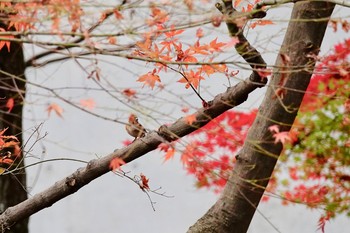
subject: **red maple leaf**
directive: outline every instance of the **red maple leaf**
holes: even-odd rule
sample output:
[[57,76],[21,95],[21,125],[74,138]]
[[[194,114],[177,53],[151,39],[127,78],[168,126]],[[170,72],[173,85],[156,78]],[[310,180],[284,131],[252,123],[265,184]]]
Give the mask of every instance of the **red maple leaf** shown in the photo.
[[140,188],[144,191],[146,190],[150,190],[149,183],[148,185],[149,179],[147,179],[147,177],[141,173],[140,175],[141,179],[139,184]]
[[184,32],[184,30],[176,30],[174,25],[171,26],[169,31],[164,33],[164,35],[168,38],[170,38],[180,34]]
[[136,90],[132,90],[134,89],[126,88],[128,89],[124,89],[122,92],[124,95],[130,98],[136,97]]

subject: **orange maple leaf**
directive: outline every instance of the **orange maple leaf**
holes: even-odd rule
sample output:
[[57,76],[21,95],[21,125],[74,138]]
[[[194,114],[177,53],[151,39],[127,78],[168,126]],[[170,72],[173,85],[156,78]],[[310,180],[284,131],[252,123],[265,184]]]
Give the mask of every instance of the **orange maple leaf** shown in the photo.
[[215,71],[216,72],[225,73],[227,71],[227,67],[226,64],[215,64],[210,66],[212,66],[212,67]]
[[9,136],[5,135],[1,135],[0,137],[3,139],[13,139],[11,140],[19,141],[17,137],[12,135],[7,135]]
[[181,156],[181,162],[185,165],[189,164],[189,163],[193,156],[191,154],[187,153],[183,153]]
[[14,106],[14,99],[13,98],[9,98],[7,101],[6,106],[7,109],[8,107],[8,111],[6,112],[10,113],[12,110]]
[[196,54],[208,55],[209,54],[208,51],[208,45],[200,45],[200,43],[198,39],[193,46],[190,46],[191,51],[192,51]]
[[54,103],[51,103],[47,108],[46,110],[48,111],[48,116],[50,116],[52,110],[53,111],[57,114],[55,115],[57,115],[62,118],[63,118],[62,113],[63,113],[63,109],[58,105]]
[[[6,45],[8,52],[10,52],[10,41],[2,40],[0,42],[0,50]],[[5,38],[12,39],[15,37],[12,35],[0,35],[1,38]],[[0,32],[6,32],[6,30],[2,28],[0,28]]]
[[7,131],[8,127],[6,128],[1,131],[0,132],[0,136],[1,136]]
[[8,158],[0,158],[0,164],[3,164],[12,165],[14,161],[12,159]]
[[113,45],[115,45],[117,41],[116,37],[112,36],[111,36],[107,38],[109,43]]
[[176,30],[174,25],[171,26],[169,31],[164,33],[167,38],[170,38],[176,36],[174,35],[178,35],[184,32],[184,30]]
[[81,106],[90,110],[94,109],[96,104],[94,100],[91,98],[87,99],[84,99],[80,100],[80,104]]
[[164,158],[164,162],[174,157],[175,151],[176,150],[172,147],[169,147],[166,153]]
[[126,164],[124,160],[118,157],[117,157],[112,160],[111,161],[109,167],[112,171],[119,170],[122,165]]
[[196,115],[194,114],[190,114],[192,115],[189,115],[185,117],[185,121],[190,125],[192,125],[194,121],[195,123],[196,119]]
[[253,4],[248,4],[246,8],[244,7],[242,7],[241,11],[244,12],[251,12],[253,10],[254,6]]
[[2,148],[7,148],[14,147],[19,144],[19,142],[13,141],[8,141],[10,142],[5,142],[2,146]]
[[256,26],[261,26],[275,24],[270,20],[259,20],[255,22],[254,21],[251,25],[250,23],[250,28],[254,29]]
[[147,85],[151,87],[151,89],[153,89],[155,85],[156,82],[161,82],[159,75],[155,74],[156,71],[155,68],[153,72],[148,72],[148,73],[141,76],[139,78],[137,81],[140,82],[144,82],[143,86]]
[[209,50],[212,52],[216,52],[214,51],[220,52],[222,51],[221,48],[222,47],[226,45],[226,43],[222,42],[217,43],[217,38],[216,38],[210,42],[209,45]]
[[[182,83],[186,83],[185,89],[186,87],[186,89],[190,87],[190,84],[192,84],[194,88],[198,88],[200,81],[205,79],[199,74],[201,74],[201,70],[200,70],[196,72],[195,73],[192,69],[190,72],[185,72],[185,77],[182,77],[178,82]],[[187,81],[186,79],[187,77]]]

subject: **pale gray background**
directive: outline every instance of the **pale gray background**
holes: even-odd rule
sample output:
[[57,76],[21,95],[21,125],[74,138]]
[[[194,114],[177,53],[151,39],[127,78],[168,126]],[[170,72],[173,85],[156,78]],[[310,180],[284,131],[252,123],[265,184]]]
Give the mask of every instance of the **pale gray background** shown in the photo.
[[[124,167],[124,171],[130,171],[130,177],[142,172],[150,178],[150,185],[153,190],[161,186],[163,191],[175,198],[167,198],[151,194],[152,199],[155,203],[156,212],[152,210],[148,198],[134,183],[110,173],[96,180],[73,195],[32,216],[30,222],[30,232],[40,233],[49,232],[53,233],[72,232],[76,233],[103,232],[116,232],[131,233],[135,232],[174,233],[183,232],[208,210],[218,197],[209,190],[199,190],[194,187],[194,179],[183,170],[178,156],[171,161],[163,163],[163,153],[152,152]],[[37,143],[32,152],[35,158],[27,158],[27,164],[43,159],[62,158],[73,158],[87,161],[105,155],[122,146],[121,142],[129,137],[121,125],[95,118],[61,102],[42,95],[44,91],[28,85],[29,93],[27,101],[24,126],[27,137],[32,133],[34,127],[42,123],[41,134],[48,133],[44,140]],[[305,232],[316,232],[320,211],[311,211],[300,205],[282,207],[279,200],[272,200],[260,205],[250,227],[250,233],[275,232],[270,223],[277,227],[282,233]],[[29,69],[26,74],[29,80],[49,87],[84,86],[94,86],[90,80],[86,80],[86,75],[72,62],[65,62],[47,66],[43,69]],[[73,172],[85,164],[69,161],[55,161],[28,168],[28,183],[30,196],[41,191]],[[280,43],[284,31],[279,24],[263,30],[258,34],[249,34],[253,43],[257,43],[264,52],[264,58],[273,64],[278,46],[273,47],[275,42]],[[117,108],[120,104],[100,93],[71,90],[59,94],[70,96],[72,100],[77,102],[82,98],[93,97],[98,106]],[[117,78],[120,85],[139,88],[143,85],[135,82],[136,76],[115,67],[102,65],[105,77]],[[349,218],[339,217],[326,225],[326,232],[348,233]],[[330,47],[348,35],[334,33],[329,29],[322,48],[324,54]],[[46,109],[50,102],[56,102],[64,108],[64,120],[52,114],[48,119]],[[263,95],[263,90],[259,90],[249,97],[249,101],[239,108],[244,110],[252,106],[257,106]],[[214,95],[225,90],[224,84],[217,85],[215,80],[207,80],[212,87],[208,92]],[[103,109],[94,110],[115,118],[125,114]],[[285,14],[281,15],[281,9],[275,11],[276,17],[286,20],[288,15],[289,7],[281,8]],[[143,116],[139,116],[147,128],[155,129],[157,125]],[[170,118],[176,118],[183,115],[177,106]],[[128,62],[124,60],[110,60],[120,66],[129,66]],[[195,106],[201,105],[195,97],[189,100]],[[173,89],[186,93],[183,86],[178,85]],[[344,9],[340,15],[338,8],[337,15],[350,16]],[[172,112],[171,105],[160,110]],[[219,41],[225,41],[228,37],[220,36]],[[176,97],[166,97],[170,100],[179,101]],[[277,34],[272,40],[270,34]],[[239,78],[245,78],[243,71]],[[220,28],[225,32],[225,24]],[[136,74],[143,73],[137,69]],[[266,49],[271,49],[269,54]],[[271,12],[268,16],[273,17]]]

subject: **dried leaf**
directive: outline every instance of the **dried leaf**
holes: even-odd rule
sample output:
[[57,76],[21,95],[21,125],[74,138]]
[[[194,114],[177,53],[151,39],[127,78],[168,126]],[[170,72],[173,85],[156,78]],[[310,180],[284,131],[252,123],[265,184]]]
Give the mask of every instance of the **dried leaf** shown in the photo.
[[136,90],[135,90],[128,88],[126,90],[125,88],[122,92],[124,95],[130,98],[135,98],[136,96]]
[[146,190],[150,190],[148,182],[149,182],[149,178],[148,180],[147,177],[141,173],[140,175],[141,179],[139,184],[140,188],[144,191]]

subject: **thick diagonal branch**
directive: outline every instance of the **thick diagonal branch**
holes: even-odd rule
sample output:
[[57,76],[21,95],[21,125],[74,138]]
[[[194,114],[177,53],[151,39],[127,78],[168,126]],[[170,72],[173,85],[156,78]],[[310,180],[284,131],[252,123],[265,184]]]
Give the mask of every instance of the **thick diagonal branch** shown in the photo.
[[207,107],[199,109],[196,113],[196,121],[191,125],[188,124],[185,118],[181,118],[169,126],[162,126],[158,132],[154,131],[150,133],[143,138],[136,141],[130,145],[122,149],[117,150],[103,158],[96,160],[90,161],[87,166],[78,170],[64,179],[55,183],[54,185],[23,202],[15,206],[8,208],[5,212],[0,215],[0,229],[8,229],[15,223],[22,220],[43,209],[51,206],[56,202],[77,191],[82,187],[86,185],[93,180],[110,171],[109,166],[111,160],[116,157],[120,157],[126,162],[130,162],[157,148],[159,144],[165,141],[171,141],[184,136],[203,126],[219,115],[232,108],[244,102],[250,93],[257,88],[261,87],[265,84],[260,82],[260,77],[256,81],[253,74],[249,80],[243,81],[235,86],[230,88],[224,93],[217,95],[213,100],[209,102]]

